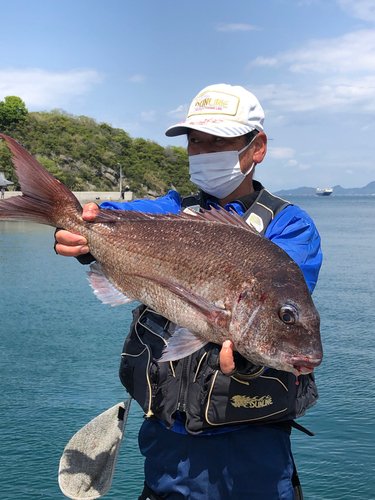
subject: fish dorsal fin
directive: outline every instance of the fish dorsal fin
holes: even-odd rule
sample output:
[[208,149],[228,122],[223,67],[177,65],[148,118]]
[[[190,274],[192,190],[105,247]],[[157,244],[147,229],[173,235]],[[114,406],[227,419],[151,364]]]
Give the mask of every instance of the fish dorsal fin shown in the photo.
[[89,281],[94,291],[94,293],[102,303],[106,304],[110,304],[112,307],[115,306],[124,304],[134,302],[134,299],[130,298],[125,295],[114,286],[105,276],[102,271],[99,263],[95,262],[94,264],[90,265],[90,269],[87,273],[89,276]]
[[259,234],[253,225],[247,224],[244,219],[233,210],[233,209],[229,212],[224,209],[217,209],[213,207],[209,210],[204,210],[202,214],[205,220],[210,220],[214,222],[219,222],[236,226],[241,227],[254,233]]
[[129,222],[133,221],[148,220],[159,217],[163,214],[150,214],[129,210],[122,211],[124,210],[103,209],[99,207],[99,212],[97,216],[93,222],[98,223],[109,223],[118,222],[124,220]]
[[223,209],[219,210],[213,207],[209,210],[205,210],[201,213],[194,212],[174,214],[170,213],[166,214],[151,214],[128,210],[122,211],[123,210],[100,209],[99,213],[94,222],[114,222],[124,220],[128,221],[155,220],[189,220],[211,222],[233,225],[250,231],[256,234],[259,234],[253,226],[248,224],[232,209],[230,213]]

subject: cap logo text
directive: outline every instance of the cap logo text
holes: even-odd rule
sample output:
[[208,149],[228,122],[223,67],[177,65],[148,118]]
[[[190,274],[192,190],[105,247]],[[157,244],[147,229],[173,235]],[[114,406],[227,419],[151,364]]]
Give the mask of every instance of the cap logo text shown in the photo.
[[240,99],[235,95],[225,93],[212,90],[208,90],[195,98],[190,106],[187,117],[188,118],[194,115],[207,114],[215,114],[235,117],[238,111]]

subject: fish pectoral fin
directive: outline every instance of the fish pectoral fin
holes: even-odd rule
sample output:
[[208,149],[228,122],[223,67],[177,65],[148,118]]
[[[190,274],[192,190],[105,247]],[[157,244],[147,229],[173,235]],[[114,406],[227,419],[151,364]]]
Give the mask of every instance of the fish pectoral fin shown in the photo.
[[196,309],[204,315],[209,323],[216,324],[221,327],[228,327],[232,315],[226,310],[219,307],[212,303],[208,300],[189,289],[164,277],[151,275],[140,273],[132,273],[133,276],[141,277],[148,280],[152,281],[165,288],[176,295],[189,305]]
[[114,286],[103,273],[99,264],[100,263],[96,262],[90,266],[90,271],[86,272],[89,276],[88,279],[94,291],[94,293],[102,303],[111,305],[112,307],[123,304],[128,303],[134,302],[135,299],[130,298],[125,295]]
[[182,327],[177,327],[175,332],[168,342],[168,346],[164,349],[163,354],[159,361],[163,362],[166,361],[172,361],[180,359],[190,355],[197,351],[203,347],[208,343],[202,340],[197,337],[187,329]]

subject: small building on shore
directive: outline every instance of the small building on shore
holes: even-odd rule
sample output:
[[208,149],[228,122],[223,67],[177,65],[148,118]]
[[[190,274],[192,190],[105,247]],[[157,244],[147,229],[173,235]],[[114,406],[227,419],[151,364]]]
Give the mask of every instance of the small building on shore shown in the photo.
[[14,183],[5,179],[5,175],[4,172],[0,172],[0,188],[5,188],[9,185],[13,185]]

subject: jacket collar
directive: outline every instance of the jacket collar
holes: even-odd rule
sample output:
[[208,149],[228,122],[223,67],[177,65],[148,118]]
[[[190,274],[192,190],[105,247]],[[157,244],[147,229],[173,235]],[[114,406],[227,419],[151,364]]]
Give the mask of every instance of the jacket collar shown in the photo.
[[[263,185],[259,182],[253,179],[253,184],[254,192],[248,194],[242,197],[232,200],[227,204],[239,203],[243,208],[246,212],[254,203],[258,197],[261,190],[264,189]],[[206,209],[209,208],[208,202],[211,201],[217,203],[219,206],[219,200],[215,197],[204,192],[205,191],[200,191],[199,196],[201,199],[201,206]]]

